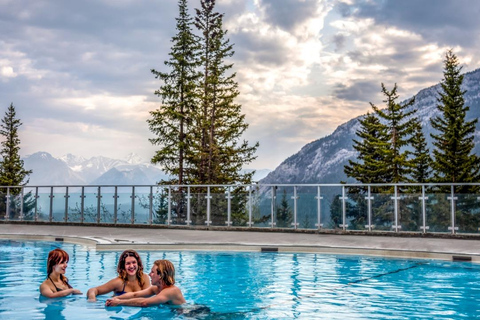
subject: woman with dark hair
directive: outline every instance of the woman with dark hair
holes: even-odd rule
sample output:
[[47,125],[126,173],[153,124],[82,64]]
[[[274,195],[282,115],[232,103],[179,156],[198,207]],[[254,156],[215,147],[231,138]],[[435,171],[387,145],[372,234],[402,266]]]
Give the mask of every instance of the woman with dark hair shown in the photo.
[[113,291],[115,297],[129,292],[136,292],[150,287],[150,281],[148,275],[143,272],[144,268],[140,257],[135,250],[125,250],[120,257],[117,266],[117,273],[119,275],[115,278],[102,285],[89,289],[87,293],[87,297],[89,301],[96,301],[96,296],[108,293]]
[[116,306],[120,305],[145,307],[155,305],[163,304],[180,305],[186,303],[186,301],[182,293],[181,289],[175,286],[175,269],[173,264],[168,260],[156,260],[149,275],[152,280],[152,286],[144,290],[127,294],[107,300],[105,306]]
[[65,276],[67,265],[69,261],[69,257],[68,253],[61,249],[57,248],[49,252],[47,263],[47,278],[40,286],[40,293],[47,298],[51,298],[62,297],[72,294],[83,294],[80,290],[74,288],[68,283],[68,279]]

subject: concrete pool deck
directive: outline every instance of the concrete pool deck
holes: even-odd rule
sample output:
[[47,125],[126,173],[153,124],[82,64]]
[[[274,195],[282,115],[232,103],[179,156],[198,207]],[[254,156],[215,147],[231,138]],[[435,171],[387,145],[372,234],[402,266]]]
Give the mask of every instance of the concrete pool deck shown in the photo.
[[411,258],[420,258],[480,262],[480,240],[466,239],[384,236],[336,234],[264,232],[260,231],[223,231],[180,229],[169,229],[83,226],[16,224],[2,223],[0,227],[0,239],[19,239],[53,241],[61,241],[80,244],[100,250],[122,250],[129,248],[140,250],[188,250],[217,251],[264,251],[351,254]]

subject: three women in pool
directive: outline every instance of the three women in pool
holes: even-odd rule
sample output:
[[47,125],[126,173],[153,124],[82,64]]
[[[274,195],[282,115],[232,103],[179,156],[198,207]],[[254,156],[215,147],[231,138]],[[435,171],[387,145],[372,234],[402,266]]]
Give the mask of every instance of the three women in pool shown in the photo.
[[115,306],[119,305],[132,306],[138,306],[145,307],[154,305],[165,304],[180,305],[186,302],[180,289],[174,285],[175,283],[175,270],[173,264],[167,260],[156,260],[149,275],[152,281],[152,286],[144,290],[124,294],[107,300],[105,304],[107,306]]
[[68,283],[68,279],[65,275],[66,269],[68,265],[69,259],[68,253],[61,249],[57,248],[49,252],[47,260],[47,278],[40,286],[40,293],[44,296],[50,298],[63,297],[72,294],[83,294],[80,290],[74,288]]
[[127,293],[140,291],[150,287],[150,280],[147,274],[143,272],[143,265],[139,254],[134,250],[125,250],[120,257],[117,266],[118,277],[115,278],[102,285],[92,288],[87,291],[87,297],[89,301],[96,301],[96,296],[108,293],[113,291],[115,296],[120,296]]

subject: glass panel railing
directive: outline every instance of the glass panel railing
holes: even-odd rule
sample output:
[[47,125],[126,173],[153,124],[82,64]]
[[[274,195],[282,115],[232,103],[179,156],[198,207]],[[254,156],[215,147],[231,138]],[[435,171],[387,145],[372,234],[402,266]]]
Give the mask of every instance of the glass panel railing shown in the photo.
[[66,193],[66,188],[64,187],[54,187],[53,190],[53,196],[51,204],[52,204],[52,222],[66,222],[66,209],[65,205]]
[[150,187],[136,187],[134,191],[135,191],[134,202],[134,224],[149,224],[150,206],[148,201],[144,201],[149,199],[150,195]]
[[224,188],[220,188],[214,187],[216,188],[210,188],[210,197],[211,195],[210,204],[210,221],[211,221],[210,225],[215,226],[228,226],[228,191]]
[[294,192],[293,187],[285,187],[276,187],[272,189],[275,195],[275,200],[273,203],[273,214],[276,228],[293,228],[294,218],[294,199],[293,201]]
[[26,221],[35,221],[35,216],[36,212],[35,208],[36,204],[35,194],[36,190],[35,188],[31,188],[25,187],[23,191],[23,220]]
[[400,196],[398,200],[398,220],[401,227],[398,231],[407,232],[423,232],[422,225],[423,227],[423,213],[421,196],[422,196],[421,190],[421,186],[413,186],[406,188],[400,188],[399,192],[401,192]]
[[[100,214],[100,223],[107,224],[114,224],[115,222],[114,216],[115,200],[115,187],[102,187],[100,190],[100,196],[101,194],[99,206]],[[98,206],[98,201],[97,204]]]
[[[324,211],[322,207],[322,212],[325,212],[329,215],[326,218],[322,223],[324,229],[334,229],[338,230],[342,229],[341,225],[343,225],[343,212],[342,187],[322,187],[322,198],[323,196],[322,204],[324,205],[325,211]],[[346,223],[348,224],[348,215],[347,219]]]
[[81,223],[83,222],[82,199],[82,188],[80,187],[78,188],[69,188],[68,209],[68,222]]
[[[152,191],[152,224],[158,224],[163,225],[167,224],[168,214],[168,187],[155,187]],[[144,201],[149,201],[149,199],[145,199]]]
[[456,212],[455,219],[455,226],[459,229],[455,230],[459,233],[479,233],[480,229],[480,194],[476,193],[462,193],[460,194],[455,194],[456,199],[455,202],[455,208]]
[[297,221],[299,229],[318,229],[317,222],[318,224],[318,202],[316,198],[317,196],[317,187],[297,187]]
[[188,187],[184,187],[180,188],[171,188],[171,220],[170,224],[175,225],[185,225],[189,224],[189,220],[188,216],[189,212],[188,203]]
[[347,230],[363,230],[368,229],[369,222],[368,213],[368,188],[364,187],[350,186],[345,188],[346,190],[346,196],[347,198],[345,204],[346,215],[348,219],[347,224],[348,225]]
[[451,204],[449,199],[450,195],[439,191],[430,190],[426,195],[427,199],[426,202],[426,225],[428,228],[428,232],[451,232],[448,227],[451,227]]
[[376,187],[371,189],[372,191],[371,195],[372,197],[372,230],[385,231],[396,231],[391,228],[395,225],[395,202],[392,198],[394,197],[394,193],[392,191],[393,187]]
[[207,219],[207,192],[206,188],[194,188],[191,192],[190,207],[191,205],[191,224],[197,226],[205,226]]
[[247,227],[249,220],[249,189],[244,187],[239,187],[235,188],[231,188],[230,197],[231,195],[231,218],[230,216],[231,225],[237,227]]
[[116,210],[117,224],[132,224],[134,221],[132,217],[132,187],[117,187],[117,205]]
[[252,217],[253,227],[263,228],[268,227],[272,227],[272,186],[263,186],[259,188],[255,188],[252,193],[251,205],[252,207]]

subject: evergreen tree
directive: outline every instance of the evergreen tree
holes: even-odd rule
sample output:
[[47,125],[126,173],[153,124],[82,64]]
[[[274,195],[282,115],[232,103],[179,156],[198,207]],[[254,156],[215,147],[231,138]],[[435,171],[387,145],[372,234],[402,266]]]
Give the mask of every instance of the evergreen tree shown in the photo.
[[201,34],[200,59],[202,77],[198,88],[200,101],[195,120],[195,135],[191,142],[196,151],[190,159],[193,165],[192,175],[192,182],[200,184],[223,184],[239,182],[244,183],[250,183],[254,172],[241,174],[242,166],[256,159],[254,153],[258,147],[258,142],[253,146],[249,146],[247,141],[239,139],[249,126],[245,121],[245,115],[241,114],[241,106],[233,102],[239,94],[238,85],[235,81],[235,73],[227,74],[234,64],[227,64],[226,60],[234,54],[233,46],[226,37],[227,31],[223,29],[223,15],[214,11],[215,0],[201,0],[201,9],[196,10],[195,25]]
[[189,182],[186,176],[188,169],[188,154],[193,152],[189,146],[188,142],[193,122],[193,114],[196,103],[195,91],[198,74],[197,68],[198,64],[197,54],[198,50],[198,39],[192,32],[192,19],[188,13],[187,0],[179,0],[178,4],[179,10],[176,27],[178,32],[172,39],[172,46],[169,60],[164,63],[171,70],[167,72],[161,72],[151,69],[152,73],[163,82],[162,86],[154,93],[162,98],[162,106],[157,110],[151,112],[151,119],[147,120],[150,129],[157,137],[149,139],[152,144],[161,146],[152,159],[152,163],[160,164],[165,172],[176,177],[171,183],[183,184]]
[[422,131],[422,125],[416,118],[413,122],[414,132],[411,139],[411,143],[413,148],[412,156],[413,166],[412,175],[411,175],[413,182],[422,183],[428,183],[431,174],[431,167],[432,161],[431,161],[429,149],[427,148],[427,144],[426,140]]
[[277,227],[284,228],[289,228],[292,226],[293,216],[292,210],[289,205],[287,198],[287,191],[284,187],[281,199],[280,204],[276,209]]
[[398,98],[396,83],[392,90],[388,91],[382,82],[382,91],[386,98],[384,101],[387,106],[383,111],[371,103],[373,109],[379,117],[385,121],[388,137],[390,144],[389,148],[385,150],[386,155],[384,165],[385,169],[388,174],[383,182],[392,183],[408,182],[412,169],[413,164],[408,158],[409,152],[405,149],[410,143],[410,138],[413,133],[414,128],[411,119],[416,110],[407,111],[407,108],[411,106],[414,102],[414,98],[402,105],[395,102]]
[[[479,182],[480,178],[480,160],[478,156],[472,153],[474,146],[474,136],[477,119],[470,121],[465,120],[469,107],[465,106],[463,96],[466,91],[461,89],[463,77],[460,73],[462,69],[455,54],[449,50],[444,61],[444,77],[441,83],[442,92],[439,92],[438,105],[439,115],[431,119],[431,125],[438,132],[432,135],[434,148],[433,151],[434,160],[433,165],[434,172],[433,177],[434,182],[455,183]],[[460,188],[457,190],[464,189],[468,188]]]
[[28,183],[28,175],[33,172],[30,170],[25,170],[23,166],[24,162],[20,158],[19,152],[20,150],[20,139],[18,135],[18,129],[22,124],[20,120],[16,118],[16,112],[12,102],[7,110],[0,126],[0,135],[2,135],[4,139],[1,143],[2,148],[0,151],[2,158],[0,161],[0,186],[22,186]]
[[[2,158],[0,161],[0,186],[23,186],[28,183],[28,176],[33,171],[24,169],[24,163],[19,154],[20,148],[20,140],[18,134],[18,129],[22,124],[20,120],[16,118],[16,113],[14,105],[11,103],[0,125],[0,134],[4,139],[1,144],[0,154]],[[0,202],[0,211],[7,212],[7,216],[11,219],[18,217],[22,207],[24,214],[24,218],[32,219],[32,210],[35,200],[32,200],[32,195],[30,192],[25,195],[21,196],[22,188],[10,188],[9,192],[11,196],[9,200],[9,207],[6,211],[6,202]],[[7,188],[0,188],[0,198],[5,199],[7,192]]]
[[359,120],[361,127],[356,133],[361,140],[353,140],[353,147],[358,153],[358,162],[349,160],[349,165],[345,165],[344,172],[348,177],[352,177],[362,183],[379,183],[384,182],[388,173],[384,164],[387,150],[389,146],[387,132],[385,127],[378,119],[375,115],[368,113],[364,118]]

